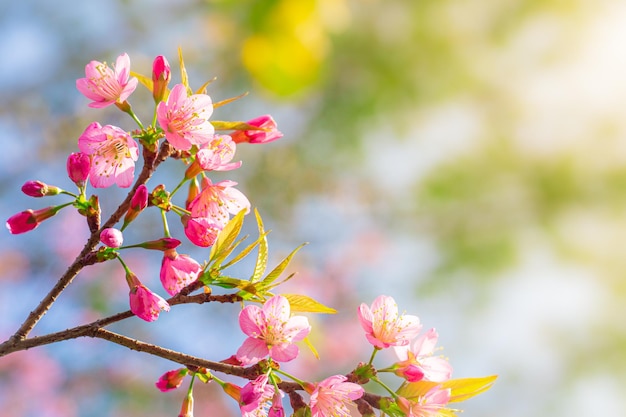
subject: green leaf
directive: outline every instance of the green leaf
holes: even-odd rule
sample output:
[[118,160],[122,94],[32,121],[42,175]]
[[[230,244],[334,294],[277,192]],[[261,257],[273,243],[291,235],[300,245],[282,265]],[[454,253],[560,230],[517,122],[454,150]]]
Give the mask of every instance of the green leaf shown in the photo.
[[230,103],[237,100],[242,98],[248,95],[248,91],[234,97],[219,101],[220,102],[213,103],[213,107],[214,109]]
[[259,244],[257,259],[253,274],[250,279],[251,282],[255,282],[261,279],[262,276],[265,272],[267,266],[268,256],[268,244],[266,236],[268,232],[265,232],[263,222],[261,217],[256,208],[254,211],[256,217],[258,228],[259,234],[259,238],[257,241]]
[[326,306],[310,297],[305,295],[293,294],[280,294],[289,300],[290,306],[292,312],[309,312],[314,313],[335,314],[337,311],[334,309]]
[[152,78],[150,78],[141,74],[137,73],[133,71],[130,71],[130,76],[133,76],[137,78],[139,82],[143,85],[151,92],[153,91],[153,83]]
[[[259,237],[256,241],[252,243],[245,248],[232,259],[225,264],[220,267],[223,269],[225,269],[230,266],[238,262],[246,256],[257,246],[258,246],[262,238],[263,238],[267,235],[267,231],[263,236]],[[233,244],[233,250],[234,248],[235,244],[234,246]]]
[[464,401],[470,398],[486,391],[492,387],[498,375],[491,375],[491,376],[475,378],[467,378],[450,380],[443,383],[443,387],[452,389],[450,402],[457,402]]
[[421,381],[403,384],[397,391],[398,395],[402,396],[408,399],[416,400],[420,397],[424,396],[429,390],[438,385],[445,389],[447,388],[451,389],[451,395],[450,402],[461,402],[488,390],[493,384],[498,375],[486,376],[488,377],[454,379],[440,383],[429,381]]
[[215,130],[266,130],[266,129],[251,125],[245,122],[241,121],[222,121],[212,120],[210,121],[213,126]]
[[212,248],[210,253],[209,262],[213,262],[217,263],[218,259],[222,260],[226,258],[230,252],[234,249],[233,243],[239,234],[241,230],[246,209],[242,210],[229,221],[219,234],[217,239]]
[[263,287],[269,287],[271,283],[277,279],[282,273],[286,268],[293,257],[299,250],[308,243],[303,243],[296,248],[267,275],[262,281]]
[[183,85],[187,88],[188,93],[192,93],[192,91],[189,85],[189,82],[187,72],[185,68],[181,46],[178,49],[178,54],[180,66],[181,76],[181,81]]
[[311,351],[315,357],[315,358],[319,360],[320,358],[319,354],[315,348],[312,344],[307,335],[307,337],[304,338],[303,341]]

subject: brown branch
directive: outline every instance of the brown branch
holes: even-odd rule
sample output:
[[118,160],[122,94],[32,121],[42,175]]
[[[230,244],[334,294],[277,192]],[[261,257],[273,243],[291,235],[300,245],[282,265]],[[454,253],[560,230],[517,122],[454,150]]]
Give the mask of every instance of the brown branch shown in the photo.
[[53,287],[48,293],[40,302],[36,308],[32,310],[20,327],[9,339],[0,345],[0,350],[24,340],[30,332],[46,313],[58,297],[73,280],[79,272],[86,264],[86,259],[90,253],[94,250],[98,243],[101,230],[111,227],[117,223],[128,209],[131,200],[140,184],[145,184],[152,175],[158,165],[167,159],[172,150],[168,142],[164,140],[158,154],[149,151],[144,147],[143,158],[144,156],[144,166],[135,184],[119,207],[110,217],[101,228],[90,236],[80,253]]

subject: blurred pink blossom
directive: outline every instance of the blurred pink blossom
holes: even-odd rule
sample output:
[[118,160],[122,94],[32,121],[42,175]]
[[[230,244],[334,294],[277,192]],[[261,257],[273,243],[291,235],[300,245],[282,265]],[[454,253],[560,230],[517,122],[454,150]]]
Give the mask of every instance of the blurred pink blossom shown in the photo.
[[411,345],[398,346],[394,346],[394,350],[397,356],[401,361],[394,365],[396,366],[395,374],[404,378],[411,382],[415,382],[423,379],[428,381],[443,382],[451,378],[452,368],[448,361],[443,357],[433,355],[438,337],[437,331],[433,328],[413,341]]
[[406,345],[418,334],[421,329],[421,325],[418,316],[406,315],[398,316],[398,307],[394,299],[390,296],[380,295],[375,299],[370,307],[365,304],[361,304],[358,310],[358,314],[361,325],[365,331],[367,340],[378,349],[387,348],[391,346],[399,346]]

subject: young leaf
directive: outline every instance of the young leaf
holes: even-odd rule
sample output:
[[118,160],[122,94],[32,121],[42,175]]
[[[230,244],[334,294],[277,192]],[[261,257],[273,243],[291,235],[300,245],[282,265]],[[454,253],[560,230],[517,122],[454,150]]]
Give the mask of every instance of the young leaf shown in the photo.
[[[234,258],[230,260],[225,264],[220,267],[223,269],[225,269],[230,266],[238,262],[246,256],[257,246],[258,246],[262,238],[265,238],[268,232],[267,232],[262,236],[260,237],[254,242],[249,245],[236,255]],[[234,248],[235,244],[234,246],[233,244],[233,250]]]
[[258,238],[259,246],[257,259],[253,274],[249,281],[254,282],[259,280],[265,272],[267,266],[268,254],[268,244],[266,236],[268,232],[265,232],[263,222],[261,217],[256,207],[254,211],[256,217],[259,233],[259,240]]
[[224,252],[229,250],[232,244],[240,233],[243,223],[245,212],[245,210],[241,210],[238,214],[233,217],[220,232],[216,241],[211,249],[209,260],[209,262],[213,262],[219,256]]
[[307,335],[307,337],[304,338],[303,341],[311,351],[315,357],[315,358],[319,360],[320,358],[319,354],[315,348],[312,344]]
[[212,120],[210,121],[213,126],[215,130],[266,130],[262,128],[248,124],[242,121],[222,121]]
[[218,77],[214,77],[214,78],[207,81],[197,90],[196,90],[195,94],[206,94],[206,88],[210,83],[214,82],[217,78]]
[[303,243],[296,248],[267,275],[262,281],[263,287],[267,287],[274,281],[279,277],[286,268],[293,257],[299,250],[308,243]]
[[457,402],[464,401],[472,397],[482,393],[491,388],[497,377],[497,374],[485,377],[456,379],[447,381],[442,384],[444,388],[451,388],[451,395],[450,402]]
[[136,77],[141,84],[144,85],[151,93],[153,90],[153,83],[152,79],[141,74],[139,74],[133,71],[130,71],[130,75]]
[[192,92],[190,87],[189,84],[187,72],[185,68],[182,52],[182,48],[179,47],[178,50],[179,61],[180,65],[181,77],[181,81],[183,85],[187,88],[188,93]]
[[280,294],[288,299],[292,312],[307,312],[316,313],[335,314],[337,311],[318,302],[312,298],[304,295],[294,294]]
[[213,107],[214,109],[230,103],[231,102],[235,101],[244,97],[248,95],[248,92],[244,92],[244,93],[234,97],[219,101],[220,102],[213,103]]

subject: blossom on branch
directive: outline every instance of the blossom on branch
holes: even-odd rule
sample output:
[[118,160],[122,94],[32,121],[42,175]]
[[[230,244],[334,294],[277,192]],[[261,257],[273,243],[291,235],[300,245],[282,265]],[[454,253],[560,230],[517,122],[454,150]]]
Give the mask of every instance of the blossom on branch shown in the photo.
[[325,379],[316,385],[310,396],[311,417],[348,417],[351,415],[347,406],[349,403],[362,397],[364,393],[364,389],[359,385],[354,383],[348,382],[346,377],[342,375],[336,375]]
[[66,165],[68,175],[71,180],[79,187],[83,187],[89,175],[91,167],[91,158],[87,154],[80,152],[75,153],[71,153],[68,157]]
[[89,179],[92,185],[97,188],[104,188],[116,184],[120,187],[129,187],[133,182],[135,162],[138,158],[138,145],[129,134],[116,126],[108,125],[102,126],[96,122],[92,122],[78,139],[78,146],[83,153],[91,156],[92,161]]
[[11,234],[21,234],[32,230],[39,226],[40,223],[56,214],[63,206],[54,206],[36,210],[28,209],[12,216],[7,220],[6,225]]
[[194,162],[188,168],[185,173],[185,178],[190,179],[204,171],[226,171],[240,168],[242,161],[230,163],[233,158],[236,150],[236,145],[229,135],[214,135],[213,139],[197,151]]
[[445,389],[440,386],[435,386],[422,396],[421,396],[415,401],[407,399],[403,397],[399,397],[397,401],[399,407],[402,412],[404,412],[406,417],[437,417],[441,415],[441,412],[449,402],[451,397],[451,390],[448,388]]
[[234,181],[226,180],[213,184],[209,178],[203,178],[201,191],[192,201],[189,205],[188,209],[191,213],[192,217],[203,217],[208,218],[211,222],[222,226],[226,225],[229,219],[229,214],[235,214],[244,209],[248,212],[250,208],[250,203],[243,193],[233,187],[238,184]]
[[105,228],[100,234],[100,241],[105,245],[111,248],[117,248],[121,246],[123,242],[123,235],[121,231],[115,228]]
[[365,304],[361,304],[358,310],[358,314],[361,325],[365,331],[367,340],[378,349],[387,348],[391,346],[398,346],[407,345],[411,339],[417,336],[421,329],[421,325],[418,316],[406,315],[398,316],[398,308],[394,299],[388,296],[380,295],[375,299],[370,307]]
[[149,290],[146,286],[141,283],[137,276],[132,273],[127,273],[126,277],[130,288],[129,296],[130,302],[130,309],[133,314],[146,321],[151,322],[157,320],[161,310],[168,311],[170,310],[170,306],[163,298]]
[[214,222],[209,217],[193,217],[186,215],[181,217],[181,221],[184,227],[184,233],[193,244],[202,247],[208,247],[213,245],[217,239],[219,233],[223,228],[223,224]]
[[177,84],[172,89],[166,102],[160,101],[157,107],[157,118],[168,142],[177,150],[189,150],[194,145],[199,147],[213,139],[214,130],[213,126],[208,120],[213,111],[212,99],[207,94],[195,94],[188,96],[186,87],[182,84]]
[[264,374],[251,381],[241,388],[239,402],[240,409],[242,413],[242,417],[258,417],[267,415],[266,411],[269,407],[269,402],[274,396],[274,386],[268,383],[268,376]]
[[176,249],[169,249],[164,251],[164,255],[160,272],[160,279],[164,288],[170,295],[174,296],[182,289],[196,280],[202,269],[201,265],[196,261],[187,255],[182,255],[177,253]]
[[303,316],[296,316],[290,317],[290,308],[289,301],[284,296],[276,295],[267,300],[261,309],[255,305],[246,306],[239,314],[239,323],[242,330],[248,337],[236,353],[236,358],[245,365],[254,364],[268,355],[277,362],[285,362],[293,360],[299,354],[299,348],[293,343],[303,339],[307,336],[311,329],[307,318]]
[[253,144],[259,144],[274,141],[282,137],[284,135],[277,129],[277,125],[274,119],[269,115],[263,115],[245,122],[249,125],[260,128],[261,129],[249,130],[238,130],[230,134],[232,138],[236,143],[247,142]]
[[409,382],[415,382],[423,379],[428,381],[443,382],[451,378],[452,368],[448,361],[442,357],[433,355],[438,337],[437,331],[433,328],[418,338],[409,345],[399,346],[394,346],[394,350],[400,361],[394,365],[395,369],[394,373],[399,376],[404,378]]
[[155,384],[158,389],[162,392],[166,392],[177,388],[181,385],[183,380],[185,376],[189,373],[187,368],[178,368],[180,369],[170,370],[163,374]]
[[138,83],[138,79],[134,77],[130,78],[130,57],[125,53],[118,57],[112,70],[107,64],[96,61],[92,61],[86,65],[85,70],[86,77],[76,80],[76,88],[85,96],[93,102],[88,105],[93,108],[103,108],[115,103],[123,103],[132,93],[136,88]]

